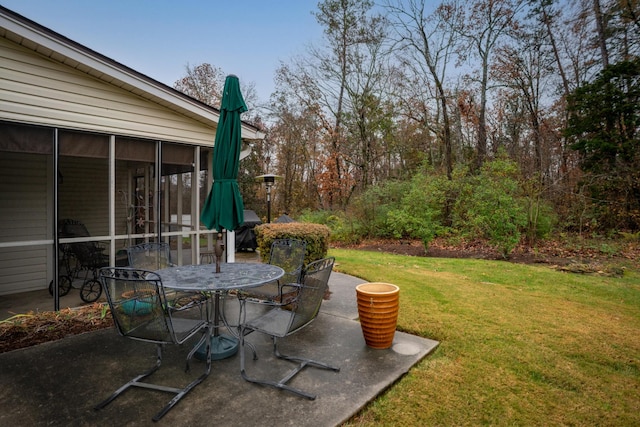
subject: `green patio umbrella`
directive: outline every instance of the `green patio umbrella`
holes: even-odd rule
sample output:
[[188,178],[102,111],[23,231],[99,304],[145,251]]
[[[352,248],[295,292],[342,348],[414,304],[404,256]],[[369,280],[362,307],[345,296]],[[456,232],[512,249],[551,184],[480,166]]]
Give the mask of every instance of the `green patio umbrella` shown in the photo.
[[213,184],[201,212],[201,221],[209,229],[214,229],[221,232],[223,228],[227,230],[234,230],[244,222],[244,207],[237,180],[241,147],[241,123],[240,114],[248,110],[240,90],[238,77],[230,75],[226,77],[220,108],[220,116],[216,133],[213,157]]
[[[216,132],[213,156],[213,184],[201,212],[201,220],[208,229],[214,229],[221,233],[223,229],[234,230],[244,222],[244,207],[237,180],[239,168],[239,157],[241,149],[241,123],[240,114],[247,110],[239,85],[239,79],[232,74],[226,77],[222,96],[219,121]],[[211,358],[215,360],[227,357],[235,353],[238,348],[238,341],[233,337],[219,333],[216,325],[211,340]],[[214,307],[215,325],[219,324],[219,293],[216,293]],[[221,243],[219,234],[218,241],[216,245],[216,272],[220,272],[220,261],[218,250]]]

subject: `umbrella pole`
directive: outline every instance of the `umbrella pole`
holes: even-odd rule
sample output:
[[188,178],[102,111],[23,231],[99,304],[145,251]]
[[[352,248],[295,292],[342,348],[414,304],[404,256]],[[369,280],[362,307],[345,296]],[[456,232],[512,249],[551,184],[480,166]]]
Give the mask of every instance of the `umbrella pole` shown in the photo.
[[[220,317],[220,292],[216,291],[213,298],[214,302],[213,334],[210,341],[211,349],[210,356],[211,360],[219,360],[227,358],[237,353],[239,346],[239,342],[235,337],[228,335],[219,333]],[[195,357],[201,360],[206,360],[206,344],[204,344],[195,352]]]
[[223,240],[222,242],[222,237],[223,237],[222,233],[218,233],[215,247],[214,251],[216,260],[216,273],[220,273],[220,264],[223,253],[224,255],[224,250],[225,246]]
[[[214,304],[213,310],[214,314],[213,321],[213,335],[211,338],[211,360],[219,360],[229,357],[237,352],[239,344],[237,339],[231,336],[219,333],[221,319],[220,310],[221,297],[220,297],[221,291],[216,291],[213,298]],[[216,258],[216,273],[220,273],[220,263],[224,250],[225,245],[222,240],[223,234],[218,232],[214,253]],[[196,357],[201,360],[206,359],[206,345],[202,345],[196,353]]]

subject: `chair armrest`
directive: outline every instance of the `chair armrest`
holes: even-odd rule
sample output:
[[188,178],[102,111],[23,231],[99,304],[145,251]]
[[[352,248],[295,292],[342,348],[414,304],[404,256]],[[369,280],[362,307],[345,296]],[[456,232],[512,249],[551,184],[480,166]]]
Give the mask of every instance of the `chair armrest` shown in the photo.
[[207,294],[200,292],[183,292],[171,291],[166,293],[168,306],[167,309],[173,312],[178,312],[202,305],[208,299]]
[[288,305],[297,301],[300,289],[304,286],[298,283],[288,283],[280,286],[279,293],[279,305],[283,307]]
[[303,286],[302,284],[296,283],[289,283],[281,285],[281,289],[288,288],[292,288],[293,291],[300,290]]
[[[289,283],[279,286],[279,300],[266,300],[252,297],[249,292],[238,290],[236,294],[241,303],[248,302],[253,304],[262,305],[273,307],[283,307],[290,304],[296,300],[298,291],[302,288],[302,284],[293,283]],[[291,300],[283,301],[284,297],[290,293],[295,293],[296,294]],[[290,291],[285,291],[285,289],[290,289]]]
[[249,292],[241,290],[237,290],[235,294],[241,304],[248,302],[253,304],[269,306],[273,306],[277,304],[277,302],[272,300],[264,299],[260,299],[252,296]]

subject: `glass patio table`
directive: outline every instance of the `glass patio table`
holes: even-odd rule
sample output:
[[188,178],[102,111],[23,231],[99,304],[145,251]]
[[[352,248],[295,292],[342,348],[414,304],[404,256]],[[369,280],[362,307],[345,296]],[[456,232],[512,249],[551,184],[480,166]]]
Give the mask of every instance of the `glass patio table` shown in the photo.
[[[160,269],[155,272],[161,277],[164,286],[175,290],[184,291],[206,292],[212,295],[214,319],[208,319],[213,324],[213,334],[211,342],[211,360],[217,360],[232,356],[238,349],[238,341],[235,337],[219,333],[220,321],[220,295],[229,291],[256,287],[271,282],[280,278],[284,275],[284,270],[274,265],[258,263],[221,263],[220,272],[216,274],[216,264],[211,264],[176,266]],[[206,349],[199,349],[196,354],[197,358],[204,359],[206,354]]]

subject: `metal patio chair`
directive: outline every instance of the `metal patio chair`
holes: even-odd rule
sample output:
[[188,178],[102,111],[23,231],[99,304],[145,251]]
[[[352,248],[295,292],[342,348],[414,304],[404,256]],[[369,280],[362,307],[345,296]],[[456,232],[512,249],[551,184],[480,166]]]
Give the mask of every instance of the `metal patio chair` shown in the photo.
[[277,281],[266,284],[259,287],[248,289],[245,295],[256,299],[282,302],[288,296],[283,294],[282,285],[290,283],[300,283],[304,266],[304,261],[306,253],[306,242],[298,239],[275,239],[271,245],[269,263],[283,268],[285,272],[284,276]]
[[[130,267],[154,271],[169,267],[175,266],[171,260],[171,254],[170,245],[165,242],[147,242],[131,246],[127,250],[128,258]],[[193,292],[165,290],[170,305],[174,308],[189,308],[195,305],[200,305],[201,310],[203,305],[207,300],[207,295],[199,292]]]
[[[155,343],[157,348],[156,365],[149,370],[137,376],[122,386],[104,401],[95,406],[96,410],[102,409],[125,391],[132,387],[146,388],[175,394],[174,398],[159,412],[153,417],[153,421],[158,421],[182,398],[209,375],[211,366],[210,358],[211,350],[211,329],[206,319],[188,316],[186,311],[175,312],[167,303],[161,278],[154,272],[126,267],[111,267],[101,269],[99,273],[117,330],[122,336],[141,341]],[[199,332],[203,335],[187,355],[185,371],[189,371],[191,359],[200,346],[206,345],[206,365],[204,373],[183,388],[173,387],[142,381],[161,368],[163,347],[168,344],[181,345]]]
[[[102,295],[102,288],[97,276],[98,269],[109,265],[109,256],[103,252],[107,249],[101,243],[88,241],[62,244],[60,246],[62,254],[60,274],[58,278],[59,296],[65,296],[73,286],[73,283],[82,270],[86,271],[80,289],[80,296],[83,301],[89,303],[96,301]],[[90,237],[87,227],[82,222],[71,219],[65,219],[58,222],[59,237],[64,238]],[[53,280],[49,285],[49,292],[53,296]]]
[[80,270],[84,270],[85,274],[80,291],[80,295],[82,300],[89,303],[97,300],[102,295],[102,287],[98,277],[98,270],[103,267],[109,266],[109,256],[103,252],[104,250],[101,246],[94,242],[79,242],[77,243],[70,243],[69,247],[80,267]]
[[162,242],[147,242],[127,247],[127,253],[130,267],[154,271],[175,265],[171,261],[170,247],[168,243]]
[[[328,283],[334,262],[334,258],[330,257],[310,263],[307,267],[302,284],[283,284],[283,288],[290,288],[295,290],[295,296],[291,301],[279,303],[275,302],[271,303],[272,308],[260,316],[240,324],[240,352],[241,374],[244,379],[250,382],[266,385],[289,391],[312,400],[317,396],[287,385],[289,381],[306,367],[312,367],[339,372],[340,368],[332,366],[322,362],[295,356],[288,356],[280,353],[277,346],[278,338],[284,338],[302,329],[308,325],[317,317]],[[273,340],[273,353],[278,358],[294,362],[299,365],[293,369],[283,378],[279,380],[262,379],[252,378],[246,373],[245,358],[245,345],[251,345],[246,340],[246,336],[255,331],[271,336]],[[251,303],[251,299],[245,300],[240,299],[242,304]],[[254,360],[258,359],[254,350]]]

